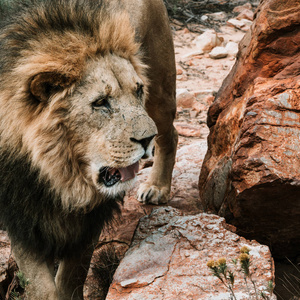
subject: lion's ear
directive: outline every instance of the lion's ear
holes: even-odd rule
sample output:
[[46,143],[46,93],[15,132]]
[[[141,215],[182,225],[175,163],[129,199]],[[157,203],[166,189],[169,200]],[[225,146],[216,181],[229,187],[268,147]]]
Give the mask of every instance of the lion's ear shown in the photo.
[[56,93],[62,91],[66,88],[71,84],[71,80],[65,76],[61,74],[53,72],[43,72],[45,73],[40,73],[34,76],[31,81],[30,84],[30,91],[33,96],[38,100],[44,102],[48,101],[48,99]]

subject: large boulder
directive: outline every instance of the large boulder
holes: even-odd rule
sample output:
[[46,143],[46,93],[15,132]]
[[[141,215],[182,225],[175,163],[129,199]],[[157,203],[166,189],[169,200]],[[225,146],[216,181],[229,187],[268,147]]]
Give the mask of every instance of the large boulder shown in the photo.
[[[227,258],[228,267],[234,272],[235,282],[233,289],[237,299],[249,299],[247,288],[244,281],[244,277],[239,265],[232,264],[231,260],[239,257],[241,248],[245,246],[250,250],[252,278],[255,282],[258,293],[266,290],[269,281],[274,281],[274,270],[273,261],[268,247],[259,244],[255,241],[249,241],[228,230],[228,226],[223,218],[203,213],[192,216],[184,216],[179,210],[169,207],[162,207],[155,210],[148,216],[142,218],[136,231],[130,248],[121,262],[114,276],[114,280],[109,290],[106,300],[127,300],[138,299],[151,300],[196,299],[200,300],[231,299],[230,294],[218,278],[214,277],[207,265],[209,261],[221,258]],[[250,295],[254,296],[253,285],[250,289]],[[270,299],[276,299],[275,295]]]
[[300,125],[300,19],[299,0],[264,0],[260,4],[256,13],[256,18],[251,29],[240,43],[237,61],[218,93],[215,101],[209,109],[208,122],[210,133],[208,140],[208,150],[202,168],[199,181],[201,203],[208,209],[224,217],[238,228],[238,232],[249,238],[254,238],[271,246],[275,256],[299,256],[300,242]]

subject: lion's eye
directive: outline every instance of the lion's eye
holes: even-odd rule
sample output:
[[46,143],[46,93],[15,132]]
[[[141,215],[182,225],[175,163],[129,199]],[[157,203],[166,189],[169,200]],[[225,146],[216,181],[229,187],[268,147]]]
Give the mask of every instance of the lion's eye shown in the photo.
[[144,85],[139,83],[137,83],[137,87],[136,92],[138,98],[141,99],[144,93],[143,89],[144,87]]
[[92,101],[92,107],[95,109],[99,109],[103,107],[108,108],[109,110],[110,106],[108,100],[108,98],[106,97],[101,97],[97,98],[93,103]]

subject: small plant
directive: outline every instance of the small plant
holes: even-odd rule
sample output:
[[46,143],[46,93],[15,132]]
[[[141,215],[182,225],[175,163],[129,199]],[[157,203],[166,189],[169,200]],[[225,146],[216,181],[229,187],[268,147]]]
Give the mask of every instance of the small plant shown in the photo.
[[15,274],[15,276],[13,280],[8,289],[8,291],[7,295],[5,299],[8,300],[21,300],[23,299],[22,296],[24,293],[25,288],[31,283],[29,281],[25,276],[23,272],[19,271]]
[[17,274],[16,274],[19,281],[19,283],[20,287],[24,290],[26,287],[27,286],[29,285],[29,281],[21,271],[18,271]]
[[15,291],[15,290],[11,292],[10,298],[13,300],[21,300],[20,293]]
[[[268,282],[267,290],[270,294],[270,296],[266,295],[263,291],[259,292],[257,289],[255,282],[252,278],[252,275],[250,270],[251,260],[250,251],[248,247],[245,246],[240,249],[240,254],[238,259],[233,259],[232,263],[236,266],[239,260],[241,268],[243,273],[246,286],[249,297],[249,299],[252,299],[248,284],[249,280],[254,288],[255,294],[255,300],[259,300],[262,299],[266,300],[270,300],[274,289],[273,282],[271,281]],[[234,290],[235,275],[232,271],[228,269],[226,262],[226,258],[222,258],[216,261],[210,260],[207,265],[215,276],[223,283],[228,290],[230,294],[230,299],[237,300]]]
[[211,270],[214,276],[215,276],[220,279],[220,280],[226,287],[229,291],[231,295],[231,299],[233,299],[237,300],[233,291],[234,281],[234,275],[232,271],[228,270],[227,264],[225,258],[221,258],[217,261],[212,260],[207,263],[207,265]]

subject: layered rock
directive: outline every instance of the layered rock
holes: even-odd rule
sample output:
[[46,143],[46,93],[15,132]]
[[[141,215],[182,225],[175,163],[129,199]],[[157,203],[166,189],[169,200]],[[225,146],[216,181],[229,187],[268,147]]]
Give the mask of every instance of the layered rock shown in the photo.
[[[155,210],[148,216],[143,217],[140,221],[130,248],[121,262],[116,272],[106,300],[147,299],[163,300],[174,299],[203,299],[207,300],[224,299],[230,299],[230,293],[224,286],[219,279],[213,276],[211,270],[206,266],[209,260],[226,257],[230,267],[235,273],[234,293],[238,299],[250,299],[239,265],[235,266],[229,262],[239,256],[241,247],[245,246],[249,248],[251,259],[251,272],[258,291],[265,291],[269,281],[274,279],[274,268],[270,252],[267,246],[263,246],[254,241],[248,241],[229,231],[224,219],[215,215],[199,214],[192,216],[183,216],[179,210],[169,207],[162,207]],[[252,287],[249,292],[254,296],[254,288]]]
[[300,242],[300,161],[299,157],[300,145],[300,72],[300,13],[298,0],[281,1],[277,0],[263,0],[258,8],[252,28],[240,43],[238,58],[235,65],[226,79],[208,113],[208,124],[210,128],[210,134],[208,138],[208,150],[201,171],[199,185],[202,204],[209,210],[224,216],[238,228],[238,232],[248,237],[257,239],[272,246],[275,256],[299,256]]

